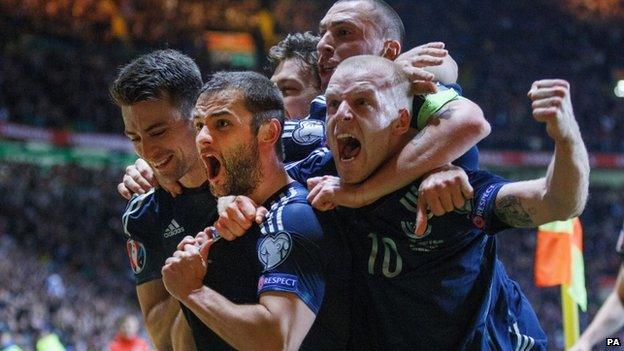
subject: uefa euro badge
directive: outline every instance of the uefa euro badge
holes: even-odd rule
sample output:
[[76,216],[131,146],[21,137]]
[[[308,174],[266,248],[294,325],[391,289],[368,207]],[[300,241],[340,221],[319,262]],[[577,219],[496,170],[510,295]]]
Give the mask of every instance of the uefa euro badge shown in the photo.
[[323,122],[315,120],[302,120],[297,127],[292,133],[292,138],[297,144],[302,145],[309,145],[313,144],[322,139],[325,133],[324,128]]
[[277,232],[279,233],[269,235],[264,237],[259,246],[258,256],[259,260],[263,263],[265,271],[273,269],[286,260],[291,250],[292,244],[290,235],[285,232]]
[[145,266],[147,257],[146,256],[146,251],[144,246],[142,243],[130,239],[127,242],[126,250],[129,257],[130,263],[132,269],[135,274],[139,274],[143,270]]

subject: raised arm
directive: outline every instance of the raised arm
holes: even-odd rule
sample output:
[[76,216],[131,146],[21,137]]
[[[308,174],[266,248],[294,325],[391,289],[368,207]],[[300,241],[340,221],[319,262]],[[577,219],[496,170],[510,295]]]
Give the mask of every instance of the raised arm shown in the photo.
[[511,183],[502,187],[497,196],[495,212],[499,219],[513,227],[532,227],[557,220],[563,220],[579,215],[584,208],[588,193],[589,175],[589,166],[588,155],[580,133],[579,127],[575,119],[570,98],[569,84],[562,80],[543,80],[534,82],[528,96],[532,100],[533,116],[538,121],[546,123],[548,135],[554,140],[555,144],[554,156],[549,166],[545,177],[528,181]]

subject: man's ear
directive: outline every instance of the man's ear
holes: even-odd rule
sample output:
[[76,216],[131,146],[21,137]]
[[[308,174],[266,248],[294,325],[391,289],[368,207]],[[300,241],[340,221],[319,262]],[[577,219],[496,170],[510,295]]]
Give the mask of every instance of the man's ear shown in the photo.
[[399,110],[399,116],[393,123],[392,129],[395,135],[402,135],[406,133],[410,130],[411,121],[411,117],[410,113],[407,108],[403,108]]
[[279,138],[281,138],[282,129],[279,120],[273,118],[267,122],[262,124],[259,129],[257,137],[259,144],[264,144],[272,146],[278,142]]
[[401,44],[396,40],[386,40],[384,43],[384,47],[381,56],[390,60],[393,61],[400,55],[401,51]]

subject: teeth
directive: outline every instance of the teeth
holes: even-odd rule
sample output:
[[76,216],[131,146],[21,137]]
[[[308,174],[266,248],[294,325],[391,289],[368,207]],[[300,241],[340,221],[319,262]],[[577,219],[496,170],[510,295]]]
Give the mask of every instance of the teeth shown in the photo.
[[342,133],[337,135],[337,139],[344,139],[351,138],[355,138],[355,136],[349,133]]
[[169,157],[165,157],[165,158],[159,161],[155,162],[154,161],[154,165],[155,167],[159,167],[161,166],[168,161]]

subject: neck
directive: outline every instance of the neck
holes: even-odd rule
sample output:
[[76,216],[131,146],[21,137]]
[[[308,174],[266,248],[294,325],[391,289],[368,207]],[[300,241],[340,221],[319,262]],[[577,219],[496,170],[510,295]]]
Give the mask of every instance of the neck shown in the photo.
[[198,160],[192,164],[188,172],[179,180],[180,184],[186,188],[196,188],[200,186],[207,181],[206,171],[203,166],[199,160]]
[[264,158],[261,156],[260,164],[262,175],[258,187],[248,196],[257,204],[262,204],[279,190],[288,184],[293,181],[284,169],[283,162],[278,159],[276,154],[273,151],[268,158]]

